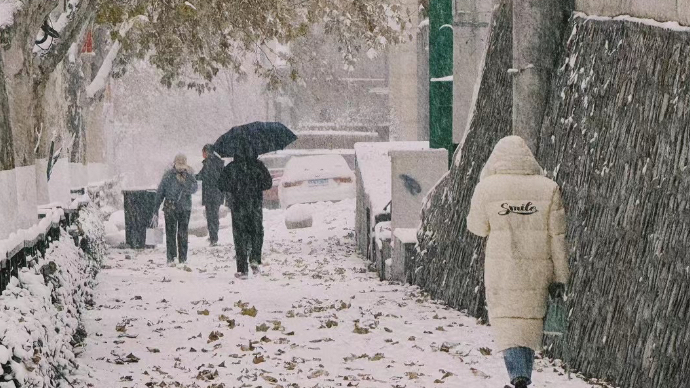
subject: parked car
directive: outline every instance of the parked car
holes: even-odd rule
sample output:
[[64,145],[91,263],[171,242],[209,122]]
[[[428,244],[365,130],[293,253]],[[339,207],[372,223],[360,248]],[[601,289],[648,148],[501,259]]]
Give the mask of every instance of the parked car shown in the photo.
[[354,174],[343,157],[337,154],[300,157],[292,157],[285,166],[279,189],[279,196],[281,207],[285,209],[292,205],[300,203],[309,203],[331,201],[338,201],[355,197],[355,179]]

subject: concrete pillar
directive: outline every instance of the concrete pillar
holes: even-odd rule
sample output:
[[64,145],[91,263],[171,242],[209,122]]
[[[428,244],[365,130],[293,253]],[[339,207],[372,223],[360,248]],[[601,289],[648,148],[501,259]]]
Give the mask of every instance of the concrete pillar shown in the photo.
[[[430,136],[429,107],[429,82],[426,81],[430,79],[429,70],[429,19],[420,20],[417,35],[417,119],[418,121],[417,126],[418,130],[417,135],[417,140],[422,141],[429,140]],[[419,15],[423,14],[420,10]]]
[[418,23],[417,11],[418,5],[418,0],[402,0],[401,5],[409,10],[411,19],[411,32],[412,40],[391,47],[388,53],[389,77],[389,102],[393,127],[390,133],[395,139],[401,141],[414,141],[418,140],[417,86],[419,82],[417,71],[418,62],[417,53],[417,37],[415,33]]
[[524,138],[531,150],[536,154],[537,148],[537,139],[548,100],[557,46],[560,40],[563,5],[562,0],[513,0],[513,68],[517,70],[513,80],[513,133]]
[[454,35],[454,79],[453,92],[454,96],[453,105],[453,142],[457,144],[461,143],[465,133],[469,127],[472,113],[479,87],[484,59],[488,45],[493,0],[455,0]]

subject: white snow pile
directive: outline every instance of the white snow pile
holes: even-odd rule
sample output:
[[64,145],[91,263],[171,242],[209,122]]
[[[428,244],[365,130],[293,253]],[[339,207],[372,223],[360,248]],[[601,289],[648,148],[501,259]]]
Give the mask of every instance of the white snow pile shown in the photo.
[[[102,213],[106,216],[110,215],[123,207],[123,200],[121,183],[122,179],[120,176],[113,179],[100,182],[90,183],[87,188],[88,194],[91,200]],[[122,222],[124,226],[124,213],[122,213]]]
[[124,210],[120,210],[114,212],[110,215],[108,219],[105,223],[105,237],[107,245],[114,247],[120,247],[124,245],[126,240],[125,223],[125,219]]
[[68,377],[77,366],[74,348],[85,339],[86,333],[81,324],[81,314],[92,301],[92,291],[95,276],[106,253],[103,240],[104,228],[99,212],[92,204],[81,210],[77,225],[85,252],[79,249],[66,231],[61,230],[60,240],[52,242],[44,257],[36,257],[30,267],[21,269],[18,277],[13,277],[0,298],[0,346],[0,388],[31,387],[59,387],[71,385]]
[[79,211],[79,217],[77,221],[77,227],[81,238],[80,247],[88,257],[89,260],[95,263],[94,270],[98,270],[103,260],[108,254],[108,247],[106,243],[106,229],[102,213],[94,204],[90,204]]
[[313,210],[310,205],[304,204],[297,204],[289,207],[285,212],[285,224],[288,229],[294,229],[311,227],[313,224]]
[[83,252],[79,251],[67,234],[63,231],[60,240],[53,243],[47,252],[45,259],[40,258],[34,267],[22,269],[18,278],[13,277],[9,285],[0,297],[0,304],[4,307],[0,312],[0,362],[3,366],[0,386],[4,388],[17,387],[58,387],[76,365],[73,347],[85,337],[85,332],[80,326],[80,316],[86,305],[92,298],[93,263],[88,260]]

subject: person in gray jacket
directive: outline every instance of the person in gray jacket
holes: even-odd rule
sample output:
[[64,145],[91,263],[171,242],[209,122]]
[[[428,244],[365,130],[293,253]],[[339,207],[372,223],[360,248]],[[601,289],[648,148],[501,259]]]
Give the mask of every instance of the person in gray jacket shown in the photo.
[[218,240],[219,222],[219,209],[224,200],[224,196],[218,187],[218,182],[224,167],[224,161],[215,153],[212,144],[206,144],[202,150],[203,158],[203,166],[200,172],[196,175],[196,179],[202,181],[202,204],[205,208],[205,211],[209,233],[209,239],[211,247],[217,245]]
[[157,214],[162,203],[165,220],[167,255],[167,262],[169,266],[174,266],[175,257],[179,257],[180,264],[187,262],[188,239],[188,228],[192,207],[191,195],[197,191],[198,186],[194,172],[191,167],[187,165],[186,155],[180,154],[175,157],[173,168],[165,172],[157,190],[154,217],[153,223],[157,223]]

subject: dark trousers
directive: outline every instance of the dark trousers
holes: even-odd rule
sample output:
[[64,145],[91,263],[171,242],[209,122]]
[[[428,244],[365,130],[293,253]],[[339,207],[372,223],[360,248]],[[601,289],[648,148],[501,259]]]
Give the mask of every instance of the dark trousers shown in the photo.
[[174,261],[175,257],[179,257],[180,264],[186,262],[188,246],[188,229],[191,212],[184,210],[176,210],[174,211],[165,212],[166,246],[167,244],[167,261],[170,262]]
[[219,213],[220,203],[205,204],[205,212],[209,234],[209,238],[212,243],[218,243],[219,219]]
[[233,234],[236,253],[237,272],[244,273],[248,273],[248,261],[253,265],[257,265],[261,264],[261,254],[264,234],[262,200],[261,198],[253,198],[248,200],[234,200],[231,207],[232,217]]

